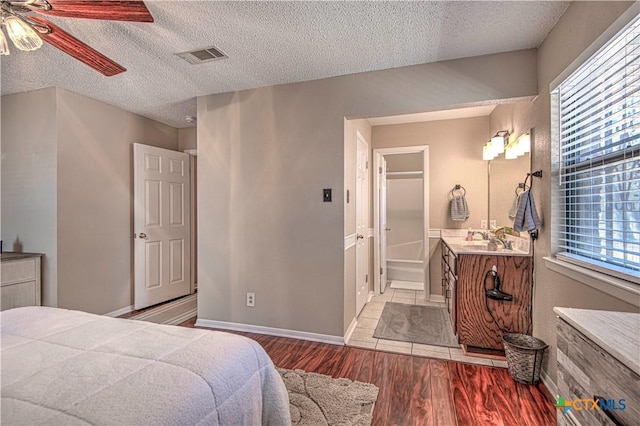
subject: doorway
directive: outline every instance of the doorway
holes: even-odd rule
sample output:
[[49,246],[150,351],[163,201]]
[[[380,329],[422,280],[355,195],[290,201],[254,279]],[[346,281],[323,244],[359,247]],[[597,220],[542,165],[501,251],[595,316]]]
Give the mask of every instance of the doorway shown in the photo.
[[424,291],[425,299],[429,299],[430,294],[428,254],[429,214],[429,153],[428,146],[374,149],[374,168],[377,177],[374,181],[374,268],[380,273],[375,275],[374,286],[374,294],[379,295],[385,292],[388,284],[399,290],[416,291]]

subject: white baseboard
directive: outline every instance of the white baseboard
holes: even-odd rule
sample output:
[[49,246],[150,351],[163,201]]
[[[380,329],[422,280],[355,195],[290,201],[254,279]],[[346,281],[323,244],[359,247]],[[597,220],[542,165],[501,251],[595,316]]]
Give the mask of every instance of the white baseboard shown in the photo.
[[345,334],[344,339],[345,345],[347,341],[348,342],[352,334],[357,326],[357,322],[358,324],[357,318],[354,318],[352,321]]
[[292,330],[276,328],[254,325],[204,319],[198,319],[195,326],[203,327],[246,332],[299,339],[344,346],[345,342],[343,336],[337,336],[321,334]]
[[540,379],[551,395],[553,397],[557,397],[558,395],[558,391],[557,386],[546,372],[547,371],[541,370],[540,375]]
[[132,312],[134,309],[133,305],[129,305],[131,306],[124,307],[109,313],[104,314],[104,316],[114,317],[118,317],[125,314]]
[[368,293],[367,302],[365,303],[369,303],[372,299],[374,297],[374,293],[375,292],[371,291]]
[[171,320],[165,323],[166,324],[173,325],[177,325],[182,323],[193,317],[197,316],[197,307],[196,309],[186,312],[182,315],[178,316]]
[[435,295],[431,294],[430,296],[429,294],[429,301],[434,302],[444,303],[445,301],[445,299],[443,295]]

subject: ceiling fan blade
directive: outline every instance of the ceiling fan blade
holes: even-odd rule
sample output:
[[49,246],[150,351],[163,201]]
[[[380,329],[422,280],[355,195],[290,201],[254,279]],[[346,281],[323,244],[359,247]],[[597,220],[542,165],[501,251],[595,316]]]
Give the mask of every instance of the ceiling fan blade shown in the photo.
[[47,15],[65,17],[122,21],[143,22],[154,22],[153,18],[146,6],[142,0],[48,0],[52,7],[51,9],[47,11],[42,9],[39,2],[29,7],[33,11]]
[[126,71],[126,69],[65,31],[59,27],[44,19],[39,17],[30,16],[29,20],[37,22],[39,24],[47,26],[51,29],[51,33],[43,33],[39,32],[40,37],[48,43],[73,57],[106,76],[112,76],[120,73]]

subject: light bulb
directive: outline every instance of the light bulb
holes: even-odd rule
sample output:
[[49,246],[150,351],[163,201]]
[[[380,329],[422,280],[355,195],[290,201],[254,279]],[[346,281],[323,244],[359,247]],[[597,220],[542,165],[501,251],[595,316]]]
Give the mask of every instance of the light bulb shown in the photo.
[[513,142],[508,145],[507,146],[505,150],[505,159],[510,160],[508,159],[513,159],[517,158],[520,154],[519,155],[517,144],[516,142]]
[[491,140],[491,145],[496,155],[504,152],[504,148],[505,137],[496,135]]
[[9,55],[10,53],[8,43],[3,31],[0,28],[0,55]]
[[495,157],[492,147],[490,143],[488,143],[483,146],[483,160],[489,161],[494,159]]
[[41,38],[31,26],[18,17],[13,15],[5,17],[4,22],[9,36],[17,48],[21,50],[28,51],[36,50],[41,47],[43,43]]
[[521,135],[518,141],[520,149],[522,153],[526,153],[530,152],[531,144],[530,138],[530,134],[526,133],[526,134]]

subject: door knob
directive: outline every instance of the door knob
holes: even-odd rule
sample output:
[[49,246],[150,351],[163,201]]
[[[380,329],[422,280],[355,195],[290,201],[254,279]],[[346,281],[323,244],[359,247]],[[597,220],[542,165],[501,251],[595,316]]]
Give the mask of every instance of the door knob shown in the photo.
[[364,236],[361,234],[357,234],[357,239],[364,239]]
[[139,233],[138,235],[138,239],[139,238],[143,239],[147,237],[148,236],[144,233]]

